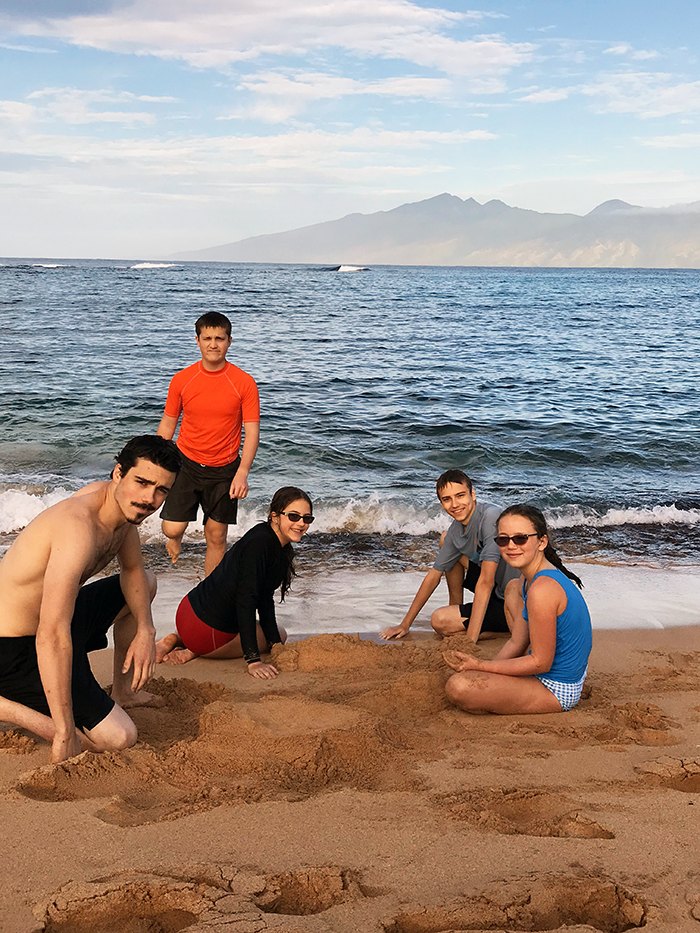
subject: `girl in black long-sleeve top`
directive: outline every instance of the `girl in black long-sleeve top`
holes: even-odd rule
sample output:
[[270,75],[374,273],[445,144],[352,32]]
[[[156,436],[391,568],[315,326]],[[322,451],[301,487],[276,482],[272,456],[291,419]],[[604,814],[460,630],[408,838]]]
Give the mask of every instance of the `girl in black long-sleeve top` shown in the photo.
[[177,634],[172,633],[157,643],[157,660],[167,663],[184,663],[198,656],[216,659],[245,657],[250,675],[261,678],[273,678],[278,672],[275,667],[260,660],[260,651],[286,640],[286,633],[277,627],[273,595],[280,585],[283,600],[294,574],[292,542],[299,541],[313,520],[312,504],[307,494],[295,487],[284,487],[275,493],[270,505],[268,521],[257,524],[229,549],[218,566],[181,601],[176,617]]

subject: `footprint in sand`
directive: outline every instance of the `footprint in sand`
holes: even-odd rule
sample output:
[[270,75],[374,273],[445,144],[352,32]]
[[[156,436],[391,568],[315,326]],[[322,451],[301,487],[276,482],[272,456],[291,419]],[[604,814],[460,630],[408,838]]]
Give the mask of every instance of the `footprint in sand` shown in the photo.
[[[386,917],[386,892],[365,889],[357,872],[330,865],[270,875],[213,864],[185,872],[153,875],[132,872],[91,883],[67,883],[34,910],[44,933],[110,933],[117,929],[134,933],[177,933],[188,928],[193,933],[223,933],[227,931],[311,933],[330,926],[319,926],[318,915],[342,905],[345,929],[382,929],[389,933],[428,933],[475,930],[525,931],[590,929],[611,933],[645,926],[648,908],[639,896],[611,880],[592,877],[545,875],[526,881],[502,881],[496,887],[439,907],[415,905]],[[280,923],[280,914],[295,918],[291,927]]]
[[438,798],[438,802],[453,818],[471,823],[482,829],[505,835],[518,835],[598,839],[613,839],[616,835],[580,811],[580,805],[562,795],[534,790],[477,790],[454,794],[448,794]]
[[[45,933],[112,933],[115,929],[128,933],[174,933],[187,929],[211,933],[227,931],[262,931],[268,928],[267,915],[285,915],[297,917],[313,916],[340,904],[348,904],[374,895],[363,888],[356,872],[331,865],[314,867],[267,876],[220,866],[201,866],[189,877],[180,873],[152,875],[132,872],[95,882],[65,884],[34,911]],[[281,931],[278,922],[268,926]],[[295,924],[294,930],[304,929]]]
[[639,766],[636,770],[644,775],[648,781],[656,786],[663,786],[686,793],[695,794],[700,793],[700,758],[679,758],[663,757]]

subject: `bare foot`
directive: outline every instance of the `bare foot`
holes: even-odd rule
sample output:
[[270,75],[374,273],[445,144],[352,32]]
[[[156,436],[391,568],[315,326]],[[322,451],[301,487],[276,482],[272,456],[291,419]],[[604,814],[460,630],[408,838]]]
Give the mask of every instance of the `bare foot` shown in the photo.
[[160,663],[164,662],[169,653],[178,646],[179,638],[176,633],[172,633],[165,636],[157,642],[155,646],[156,650],[156,663]]
[[183,664],[188,662],[200,656],[189,649],[183,647],[172,650],[163,658],[163,663],[168,664]]
[[168,538],[166,542],[166,551],[170,557],[173,565],[175,565],[180,554],[182,537],[176,538]]
[[123,709],[128,709],[141,707],[160,708],[166,706],[166,701],[164,697],[141,690],[136,693],[130,691],[120,695],[115,695],[114,690],[112,692],[112,699]]

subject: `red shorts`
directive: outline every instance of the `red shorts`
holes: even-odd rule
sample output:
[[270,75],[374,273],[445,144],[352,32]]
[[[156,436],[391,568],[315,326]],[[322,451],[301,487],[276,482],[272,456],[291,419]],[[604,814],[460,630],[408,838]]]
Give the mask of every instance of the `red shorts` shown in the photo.
[[178,634],[185,647],[199,655],[206,655],[228,643],[238,636],[238,633],[223,632],[208,625],[197,616],[191,606],[188,596],[184,596],[178,607],[176,615],[176,626]]

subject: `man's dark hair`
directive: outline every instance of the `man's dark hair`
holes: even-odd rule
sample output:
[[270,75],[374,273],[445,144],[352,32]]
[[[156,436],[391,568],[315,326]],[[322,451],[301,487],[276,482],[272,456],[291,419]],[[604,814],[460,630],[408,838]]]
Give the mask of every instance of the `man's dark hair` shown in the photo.
[[473,487],[470,478],[462,471],[458,469],[450,469],[441,474],[436,483],[436,492],[438,497],[447,485],[453,483],[466,485],[469,491],[473,493]]
[[141,435],[131,439],[114,458],[121,468],[122,475],[126,474],[130,469],[134,467],[139,459],[144,459],[170,472],[178,473],[182,465],[182,457],[177,447],[173,442],[158,435]]
[[199,337],[203,329],[208,328],[221,328],[225,330],[228,337],[231,337],[232,328],[230,320],[224,315],[218,312],[207,312],[199,317],[195,323],[196,335]]

